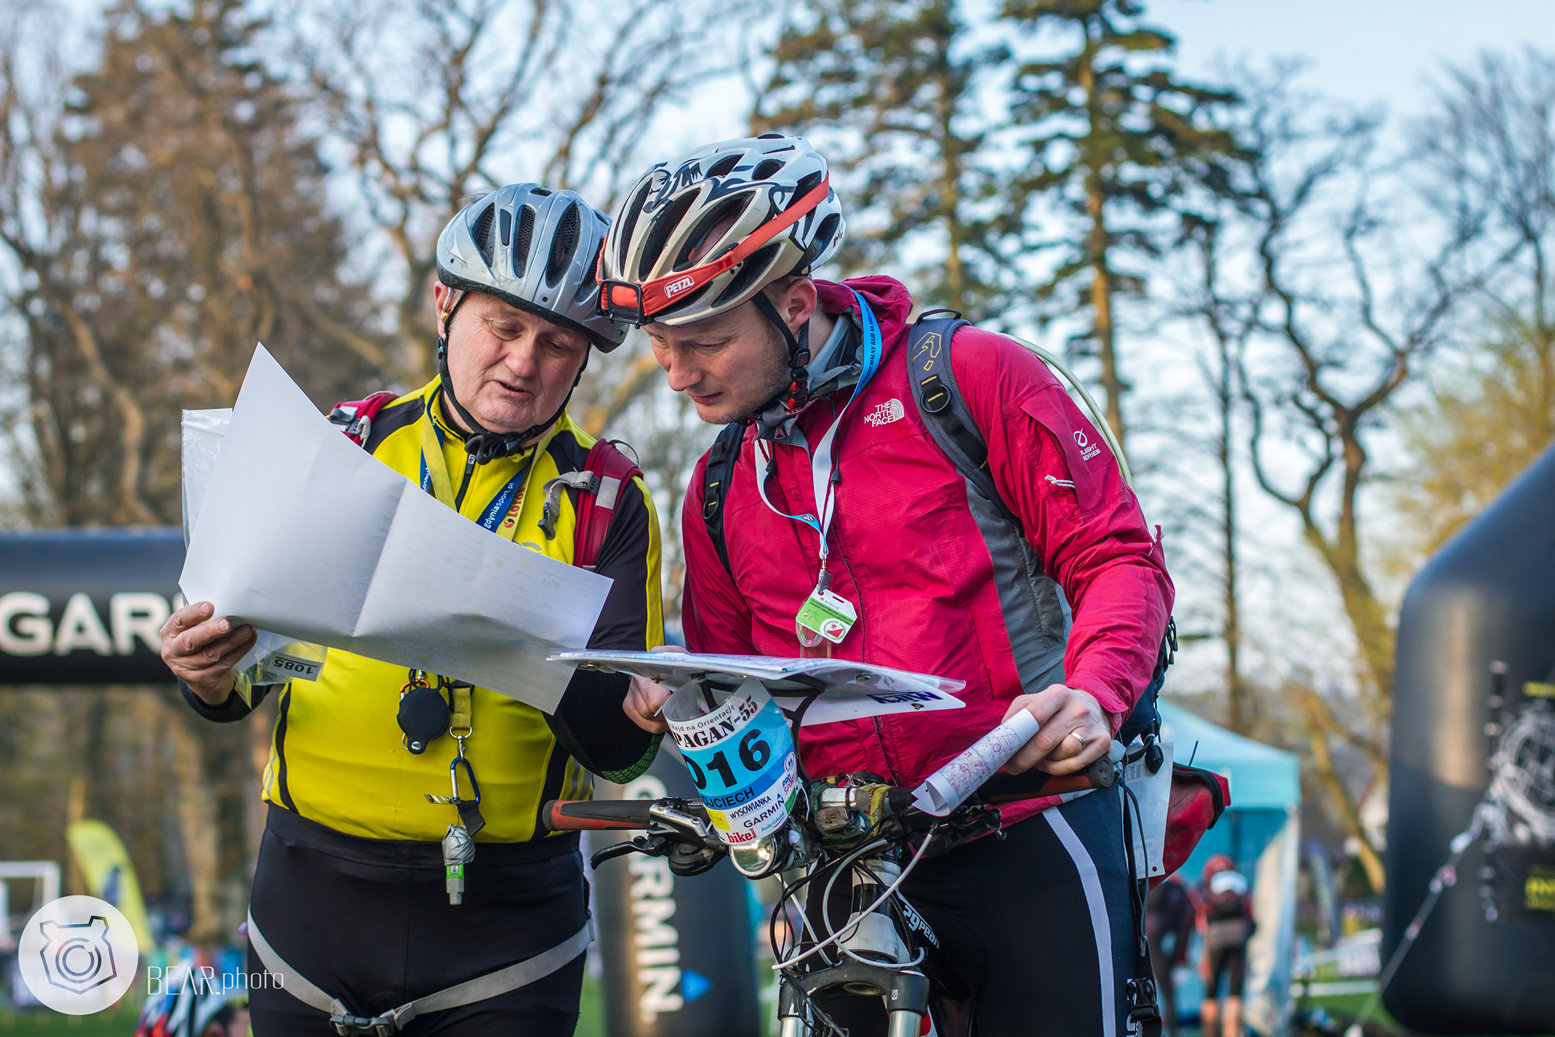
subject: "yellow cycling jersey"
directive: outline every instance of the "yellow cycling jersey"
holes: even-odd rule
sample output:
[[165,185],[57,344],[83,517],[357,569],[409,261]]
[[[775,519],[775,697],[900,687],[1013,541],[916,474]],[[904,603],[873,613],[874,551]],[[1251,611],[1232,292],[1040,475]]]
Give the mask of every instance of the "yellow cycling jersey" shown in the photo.
[[[410,676],[405,668],[331,648],[317,681],[294,680],[281,692],[262,799],[349,835],[379,839],[437,841],[459,817],[454,806],[429,802],[427,795],[450,796],[455,740],[445,733],[418,755],[408,751],[396,719],[399,697]],[[470,466],[461,439],[443,419],[438,378],[418,391],[393,401],[374,418],[366,448],[377,458],[414,481],[421,481],[427,422],[437,435],[461,515],[478,522],[521,472],[523,476],[494,532],[555,559],[572,563],[577,499],[569,492],[560,493],[552,538],[541,530],[546,483],[560,474],[582,470],[592,440],[563,415],[534,448],[513,457]],[[472,691],[472,732],[464,744],[481,796],[479,807],[486,823],[476,841],[516,842],[536,838],[539,807],[548,799],[586,797],[592,784],[587,772],[558,741],[543,711],[478,686]],[[589,646],[643,650],[662,643],[659,530],[651,498],[640,478],[623,488],[595,569],[615,581]],[[600,706],[620,710],[619,699]]]

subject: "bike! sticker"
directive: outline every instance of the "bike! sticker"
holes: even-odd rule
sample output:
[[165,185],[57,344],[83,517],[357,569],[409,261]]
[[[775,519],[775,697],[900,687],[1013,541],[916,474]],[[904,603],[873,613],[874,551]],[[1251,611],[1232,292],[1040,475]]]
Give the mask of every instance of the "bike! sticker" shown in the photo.
[[[666,708],[670,729],[715,829],[728,846],[744,846],[779,829],[787,818],[798,788],[796,755],[785,717],[759,682],[747,679],[730,697],[707,713],[687,719],[675,719]],[[694,697],[700,694],[693,687],[678,693]]]

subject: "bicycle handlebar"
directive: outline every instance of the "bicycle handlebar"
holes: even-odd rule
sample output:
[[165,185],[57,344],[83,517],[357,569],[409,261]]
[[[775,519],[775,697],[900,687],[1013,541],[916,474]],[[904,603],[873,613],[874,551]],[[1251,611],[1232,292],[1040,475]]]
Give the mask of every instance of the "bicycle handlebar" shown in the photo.
[[672,810],[706,824],[707,820],[705,808],[701,803],[675,798],[661,800],[639,799],[617,800],[552,800],[545,803],[541,812],[541,824],[547,831],[644,829],[660,819],[653,812],[655,808]]
[[[656,822],[668,823],[680,829],[687,820],[695,821],[705,834],[708,819],[705,808],[700,802],[672,797],[658,800],[551,800],[541,810],[541,825],[548,831],[645,829]],[[993,805],[1112,786],[1118,777],[1117,764],[1108,757],[1102,757],[1078,773],[1059,776],[1034,769],[1018,774],[998,773],[984,783],[975,800]],[[913,789],[893,787],[885,794],[889,812],[898,816],[922,814],[911,805]]]

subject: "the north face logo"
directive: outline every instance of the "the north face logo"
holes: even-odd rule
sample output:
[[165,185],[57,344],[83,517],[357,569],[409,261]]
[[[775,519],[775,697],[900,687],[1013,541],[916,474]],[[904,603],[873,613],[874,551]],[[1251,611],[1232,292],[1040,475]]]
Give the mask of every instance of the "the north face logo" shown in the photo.
[[877,406],[865,419],[867,424],[877,427],[900,420],[905,416],[905,410],[901,400],[893,398]]

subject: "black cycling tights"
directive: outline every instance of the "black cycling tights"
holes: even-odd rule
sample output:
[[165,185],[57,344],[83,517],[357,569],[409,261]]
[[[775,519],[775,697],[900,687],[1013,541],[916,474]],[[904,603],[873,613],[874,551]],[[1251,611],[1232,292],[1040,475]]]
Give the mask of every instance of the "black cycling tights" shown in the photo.
[[[975,1006],[971,1034],[987,1037],[1014,1035],[1070,1037],[1120,1037],[1125,1032],[1124,987],[1135,963],[1126,861],[1123,852],[1121,799],[1117,790],[1092,793],[1008,828],[1002,841],[987,836],[942,856],[922,859],[902,888],[941,940],[940,964],[953,970],[971,991]],[[840,997],[821,1001],[822,1008],[856,1037],[876,1037],[885,1033],[885,1009],[878,998]],[[832,915],[837,922],[847,917],[845,888]]]
[[[481,845],[469,867],[463,904],[449,905],[437,846],[351,839],[273,807],[261,845],[250,909],[265,938],[291,968],[362,1015],[372,1015],[542,952],[576,932],[584,923],[586,894],[576,841],[557,838],[546,857],[517,846]],[[418,1017],[402,1032],[408,1037],[438,1034],[571,1037],[576,1023],[584,960],[582,956],[532,985],[475,1004]],[[252,1027],[255,1037],[316,1037],[331,1034],[326,1015],[279,989],[260,987],[250,990]],[[249,973],[265,971],[250,947]]]

